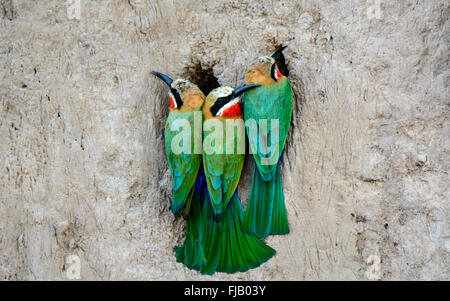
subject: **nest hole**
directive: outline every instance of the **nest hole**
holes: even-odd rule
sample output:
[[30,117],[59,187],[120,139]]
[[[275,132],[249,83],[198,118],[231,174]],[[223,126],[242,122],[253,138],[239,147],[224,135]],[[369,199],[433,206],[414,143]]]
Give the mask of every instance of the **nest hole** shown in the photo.
[[212,66],[207,68],[202,67],[201,63],[198,63],[186,68],[186,73],[185,78],[186,78],[193,83],[197,85],[204,94],[207,95],[214,89],[221,86],[218,80],[214,75]]

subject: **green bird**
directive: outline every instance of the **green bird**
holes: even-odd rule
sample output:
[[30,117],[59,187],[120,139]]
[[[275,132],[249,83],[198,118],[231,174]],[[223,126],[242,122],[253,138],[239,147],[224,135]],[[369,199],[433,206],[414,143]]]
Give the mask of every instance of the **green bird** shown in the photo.
[[[247,133],[250,149],[253,154],[256,163],[254,169],[248,203],[244,217],[243,226],[247,233],[262,238],[272,234],[289,234],[289,228],[280,172],[280,164],[291,121],[293,108],[293,94],[291,85],[287,77],[288,73],[282,52],[286,46],[278,50],[270,57],[264,56],[257,59],[250,66],[246,72],[246,84],[258,84],[262,86],[244,93],[244,117],[247,127]],[[256,125],[253,129],[249,126],[253,120]],[[281,73],[280,68],[285,72],[286,76]]]
[[201,210],[206,188],[202,171],[198,177],[201,164],[202,110],[205,97],[201,90],[194,84],[189,81],[182,79],[173,80],[166,75],[153,71],[152,73],[166,83],[169,87],[169,114],[165,126],[165,150],[173,182],[173,195],[171,209],[174,214],[181,213],[186,220],[186,238],[183,245],[175,247],[177,261],[183,263],[190,268],[200,270],[206,263],[201,242]]
[[208,191],[207,197],[202,207],[202,237],[203,247],[206,258],[206,263],[201,272],[205,274],[212,274],[216,272],[234,273],[238,271],[242,272],[258,266],[269,259],[275,254],[275,250],[268,246],[258,238],[244,233],[241,224],[244,213],[237,191],[238,184],[243,166],[245,154],[245,132],[243,118],[238,96],[242,93],[259,85],[247,85],[234,90],[229,87],[220,87],[212,90],[206,98],[203,108],[203,165]]

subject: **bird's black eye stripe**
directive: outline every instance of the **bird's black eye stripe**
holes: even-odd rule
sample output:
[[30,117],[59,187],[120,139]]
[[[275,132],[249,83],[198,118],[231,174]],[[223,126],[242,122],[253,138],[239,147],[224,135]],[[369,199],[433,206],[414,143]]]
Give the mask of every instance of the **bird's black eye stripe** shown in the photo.
[[215,115],[216,117],[217,112],[225,105],[231,100],[232,95],[224,97],[222,97],[218,98],[215,102],[213,106],[211,106],[210,110],[214,117]]
[[171,91],[175,99],[176,105],[177,103],[177,108],[180,108],[183,104],[183,102],[180,95],[176,89],[172,88],[171,87]]
[[277,79],[275,74],[276,70],[276,64],[274,64],[276,63],[272,64],[271,71],[270,73],[272,78],[276,81]]

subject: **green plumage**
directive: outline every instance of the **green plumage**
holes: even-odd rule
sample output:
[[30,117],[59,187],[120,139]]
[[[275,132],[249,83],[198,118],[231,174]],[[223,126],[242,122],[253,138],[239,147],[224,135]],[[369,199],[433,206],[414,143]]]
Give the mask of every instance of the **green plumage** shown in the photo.
[[[245,157],[244,151],[239,154],[240,145],[245,146],[245,134],[242,119],[238,117],[241,127],[232,131],[226,130],[226,124],[235,119],[217,118],[223,124],[223,138],[222,142],[215,140],[216,151],[220,149],[222,153],[206,153],[204,147],[203,158],[204,170],[209,193],[203,206],[202,215],[202,236],[203,246],[206,258],[206,263],[201,272],[205,274],[212,274],[216,272],[234,273],[239,271],[243,272],[256,267],[269,259],[275,254],[275,250],[268,246],[258,238],[244,233],[242,228],[243,210],[237,192],[237,188]],[[203,142],[210,133],[206,131],[204,125]]]
[[[188,196],[195,182],[201,163],[201,155],[194,152],[195,141],[194,136],[195,127],[194,120],[194,111],[188,112],[171,111],[166,122],[165,129],[165,148],[168,162],[172,177],[173,184],[172,213],[180,213],[183,208],[185,207]],[[190,153],[185,153],[175,154],[172,148],[172,140],[180,131],[172,131],[171,127],[173,123],[181,119],[187,120],[190,126],[191,133],[190,146]],[[201,119],[201,114],[197,109],[197,113]]]
[[[223,126],[223,137],[222,141],[215,140],[214,148],[218,150],[220,149],[222,153],[207,154],[204,150],[203,155],[203,162],[209,193],[211,197],[211,202],[214,214],[220,216],[223,212],[237,187],[243,166],[245,155],[244,153],[240,154],[238,152],[238,146],[245,143],[245,132],[238,130],[233,132],[231,137],[227,137],[226,124],[227,123],[226,119],[219,119]],[[209,135],[211,131],[204,131],[203,135],[205,137]],[[232,154],[226,154],[227,149],[232,150]]]
[[[243,222],[244,229],[249,234],[259,237],[266,237],[271,234],[287,234],[289,230],[280,173],[279,160],[284,148],[291,121],[293,102],[292,88],[288,79],[284,77],[273,85],[259,87],[246,92],[244,100],[244,116],[246,123],[252,119],[258,123],[258,131],[253,133],[248,126],[247,131],[250,148],[253,154],[256,163],[248,203]],[[278,150],[268,165],[263,163],[269,158],[270,153],[264,145],[271,147],[273,131],[271,122],[272,118],[279,121],[279,137],[273,142],[278,143]],[[267,120],[266,128],[259,126],[259,120]]]
[[[173,180],[173,196],[171,209],[173,213],[180,213],[185,208],[184,213],[186,220],[186,237],[183,245],[174,247],[177,262],[181,262],[191,269],[201,270],[206,263],[202,242],[202,227],[201,222],[202,200],[204,200],[206,187],[202,188],[205,185],[203,176],[198,178],[197,176],[201,166],[201,154],[194,153],[194,144],[195,140],[194,132],[195,128],[194,119],[194,112],[187,112],[171,111],[166,122],[165,131],[165,143],[166,153]],[[172,140],[180,132],[171,130],[172,123],[180,119],[184,119],[188,121],[191,128],[190,153],[175,153],[172,147]],[[197,111],[197,117],[201,117],[201,112]],[[197,189],[195,188],[197,178]]]
[[[174,248],[177,262],[183,263],[186,267],[197,270],[204,274],[212,274],[217,271],[231,273],[247,270],[258,266],[273,256],[275,251],[258,238],[244,233],[242,223],[244,213],[237,192],[237,187],[245,158],[245,132],[239,105],[236,98],[239,94],[256,86],[247,86],[239,88],[236,93],[229,87],[218,90],[206,99],[204,104],[209,106],[202,109],[206,118],[213,119],[223,126],[222,139],[215,139],[215,150],[212,154],[204,150],[202,155],[197,153],[197,148],[201,144],[202,132],[196,127],[197,115],[201,116],[200,109],[199,99],[191,94],[191,98],[180,100],[180,89],[196,87],[184,80],[172,81],[169,77],[157,72],[152,73],[165,81],[171,88],[171,109],[165,127],[165,143],[166,153],[173,181],[173,196],[171,209],[174,214],[182,212],[186,220],[186,238],[183,244]],[[187,112],[182,106],[186,102],[188,108],[196,107],[197,109]],[[214,102],[218,99],[218,95],[222,95],[219,102],[212,108]],[[206,129],[203,133],[204,138],[210,134]],[[229,122],[234,122],[230,132]],[[203,170],[199,168],[203,161]],[[232,90],[232,94],[224,94]],[[230,110],[224,115],[225,109]],[[228,116],[222,118],[213,116]],[[224,101],[229,103],[227,108]]]
[[177,261],[184,263],[188,268],[200,270],[206,263],[202,242],[202,207],[206,192],[206,185],[203,172],[199,173],[201,162],[201,136],[202,115],[201,108],[204,101],[204,95],[197,86],[186,80],[182,79],[172,80],[169,76],[152,70],[152,74],[159,78],[170,88],[169,97],[169,114],[165,124],[165,148],[167,159],[173,182],[173,195],[171,209],[174,214],[182,213],[186,221],[186,238],[182,246],[176,246],[174,249]]
[[232,197],[220,221],[216,222],[214,216],[211,204],[207,202],[204,203],[202,214],[203,226],[202,240],[207,262],[203,268],[201,273],[210,275],[216,272],[224,272],[228,273],[243,272],[253,268],[257,267],[268,260],[275,254],[275,250],[256,237],[244,234],[241,223],[244,213],[237,192]]
[[186,222],[186,237],[183,245],[174,247],[177,262],[183,262],[189,269],[201,270],[206,263],[206,259],[202,242],[202,226],[201,221],[203,200],[206,196],[205,190],[202,186],[202,179],[198,179],[198,184],[200,187],[193,192],[191,207],[189,211],[189,216]]

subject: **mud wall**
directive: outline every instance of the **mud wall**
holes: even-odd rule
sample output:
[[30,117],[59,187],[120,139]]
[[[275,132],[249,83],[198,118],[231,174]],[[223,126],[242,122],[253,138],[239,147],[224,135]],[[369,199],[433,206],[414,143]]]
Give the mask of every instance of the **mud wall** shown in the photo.
[[[78,272],[81,279],[153,279],[350,280],[356,279],[407,280],[449,279],[448,261],[450,248],[448,171],[449,167],[449,1],[394,1],[362,0],[342,1],[149,1],[143,0],[89,1],[85,0],[47,1],[0,0],[0,279],[72,279]],[[256,56],[271,54],[281,44],[289,46],[285,53],[295,94],[294,115],[282,171],[291,232],[288,236],[271,237],[266,241],[277,250],[277,255],[260,268],[244,273],[203,276],[175,262],[171,247],[183,241],[184,221],[170,214],[171,181],[163,146],[163,129],[168,107],[165,87],[149,73],[158,70],[174,77],[188,78],[207,90],[218,84],[236,86],[243,84],[245,69]],[[246,202],[251,178],[252,158],[248,156],[240,186],[241,199]]]

